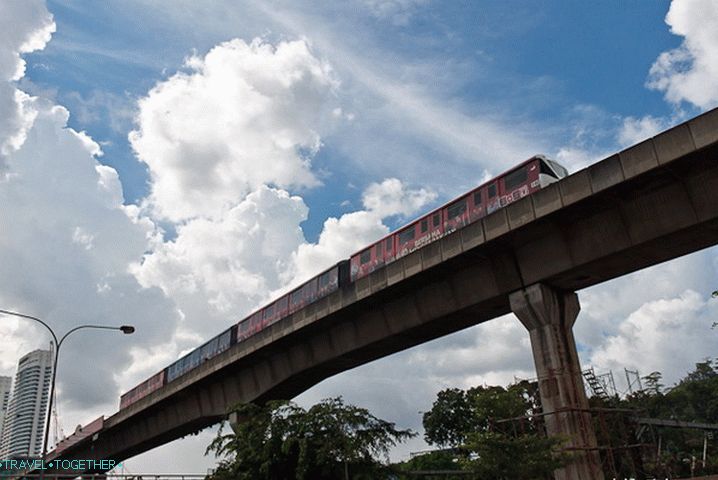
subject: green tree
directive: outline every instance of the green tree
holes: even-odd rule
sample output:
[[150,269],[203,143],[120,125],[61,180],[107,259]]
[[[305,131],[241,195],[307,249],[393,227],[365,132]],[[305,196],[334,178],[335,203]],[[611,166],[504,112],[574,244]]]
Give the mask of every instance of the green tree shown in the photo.
[[477,387],[465,391],[458,389],[449,389],[439,392],[431,410],[424,414],[425,439],[431,444],[454,449],[453,457],[463,469],[475,472],[478,478],[510,478],[519,480],[537,478],[547,475],[565,462],[567,458],[560,450],[561,439],[544,437],[542,425],[535,418],[527,417],[537,412],[540,402],[537,385],[524,381],[505,388],[499,386]]
[[551,477],[554,470],[564,465],[569,455],[561,451],[561,440],[554,437],[547,438],[531,434],[508,435],[496,432],[482,432],[468,435],[468,440],[464,448],[475,454],[465,458],[463,462],[467,468],[474,471],[478,478],[490,478],[498,480],[526,480]]
[[463,443],[467,433],[472,431],[479,420],[474,415],[474,410],[465,391],[457,388],[444,389],[438,393],[431,410],[423,414],[423,424],[425,432],[425,439],[428,443],[443,447],[454,447]]
[[[718,423],[718,364],[709,360],[697,363],[695,369],[689,373],[673,387],[664,392],[660,383],[660,372],[654,372],[650,375],[654,380],[644,391],[635,393],[623,400],[621,406],[641,410],[641,415],[653,418],[703,423]],[[690,475],[690,465],[685,460],[694,457],[700,458],[702,454],[704,431],[692,429],[659,428],[656,434],[660,435],[662,444],[662,455],[657,463],[654,456],[650,455],[644,460],[649,472],[658,477],[668,474],[679,477]],[[718,459],[709,446],[706,470],[700,470],[700,475],[718,472]]]
[[646,386],[645,390],[652,395],[656,395],[661,394],[664,385],[660,382],[662,378],[662,373],[655,371],[643,377],[644,382]]
[[525,416],[535,413],[540,406],[537,385],[523,380],[506,388],[498,386],[474,387],[466,391],[455,388],[443,390],[438,393],[430,411],[424,413],[423,422],[426,442],[442,447],[457,447],[465,442],[467,434],[487,431],[494,420]]
[[388,471],[381,460],[386,458],[390,448],[415,434],[409,430],[397,430],[394,424],[374,417],[365,409],[350,405],[345,405],[340,397],[324,400],[307,410],[287,401],[270,402],[263,406],[251,404],[240,405],[236,408],[240,421],[234,434],[223,434],[221,430],[206,451],[213,451],[218,457],[225,456],[211,476],[210,480],[243,479],[301,480],[306,479],[318,480],[348,478],[356,479],[383,478]]
[[[449,450],[438,450],[415,456],[404,462],[395,465],[395,470],[400,480],[405,480],[417,478],[401,472],[422,472],[426,475],[430,472],[434,472],[463,471],[463,466],[456,457],[455,453]],[[452,475],[442,474],[441,480],[466,480],[466,475]]]

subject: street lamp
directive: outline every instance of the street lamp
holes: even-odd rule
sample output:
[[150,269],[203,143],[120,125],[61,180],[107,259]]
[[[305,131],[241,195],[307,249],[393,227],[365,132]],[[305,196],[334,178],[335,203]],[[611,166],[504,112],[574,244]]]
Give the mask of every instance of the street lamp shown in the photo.
[[[49,331],[53,338],[55,345],[50,394],[49,398],[43,443],[42,454],[43,468],[46,461],[49,434],[55,387],[57,364],[58,366],[59,352],[60,348],[64,340],[71,334],[81,329],[95,329],[118,330],[125,334],[131,334],[135,332],[135,327],[130,325],[125,325],[118,327],[99,325],[82,325],[74,327],[62,336],[59,341],[56,334],[48,324],[36,317],[16,312],[0,309],[0,313],[32,320],[41,324]],[[44,467],[40,474],[44,476]]]

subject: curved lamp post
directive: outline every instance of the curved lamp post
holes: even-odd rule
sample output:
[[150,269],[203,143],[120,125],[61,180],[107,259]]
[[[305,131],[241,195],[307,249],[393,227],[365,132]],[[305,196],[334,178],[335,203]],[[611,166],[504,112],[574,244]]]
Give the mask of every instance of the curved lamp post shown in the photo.
[[[41,324],[49,331],[53,338],[55,346],[52,374],[51,385],[44,436],[43,441],[42,456],[43,466],[46,461],[47,449],[51,419],[55,386],[57,368],[60,348],[64,340],[71,334],[81,329],[94,329],[117,330],[127,334],[132,334],[135,330],[135,326],[125,325],[118,327],[99,325],[82,325],[74,327],[62,336],[58,342],[58,337],[49,325],[37,317],[16,312],[4,310],[0,309],[0,313],[23,318],[35,321]],[[44,469],[40,471],[44,475]]]

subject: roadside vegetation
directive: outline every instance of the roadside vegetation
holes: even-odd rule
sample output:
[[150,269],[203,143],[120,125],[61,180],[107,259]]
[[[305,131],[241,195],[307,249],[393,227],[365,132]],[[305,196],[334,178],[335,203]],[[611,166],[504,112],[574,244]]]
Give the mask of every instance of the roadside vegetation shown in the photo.
[[[327,399],[306,410],[289,401],[270,402],[262,406],[248,404],[237,407],[240,420],[231,434],[225,426],[206,451],[223,458],[209,480],[250,479],[294,480],[365,479],[396,479],[432,478],[448,480],[481,479],[487,478],[520,480],[552,478],[552,471],[571,459],[562,447],[566,439],[545,437],[541,414],[540,396],[535,382],[522,381],[507,387],[481,386],[463,390],[454,387],[439,392],[430,410],[423,414],[424,438],[435,450],[414,456],[405,462],[390,464],[387,457],[392,447],[416,435],[413,431],[399,429],[392,423],[375,417],[366,409],[346,404],[339,398]],[[658,477],[677,478],[718,473],[718,430],[712,437],[706,429],[653,427],[637,440],[636,433],[641,427],[630,419],[637,417],[681,421],[696,424],[718,424],[718,361],[704,360],[671,388],[664,387],[659,371],[643,377],[644,389],[623,398],[615,397],[607,401],[591,397],[591,407],[598,409],[619,409],[625,426],[620,436],[613,423],[598,442],[613,445],[617,459],[627,443],[634,444],[632,462],[615,461],[616,468],[623,475],[647,474]],[[702,453],[706,434],[706,468],[702,464]],[[607,478],[612,478],[612,472],[606,471]]]

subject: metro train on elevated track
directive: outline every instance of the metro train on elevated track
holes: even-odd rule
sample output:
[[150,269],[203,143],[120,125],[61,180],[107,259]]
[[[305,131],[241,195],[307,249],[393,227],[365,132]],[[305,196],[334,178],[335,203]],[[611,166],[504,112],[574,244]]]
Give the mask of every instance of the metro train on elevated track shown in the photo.
[[293,290],[253,313],[127,392],[120,397],[120,409],[124,409],[135,402],[187,373],[209,359],[252,336],[283,318],[386,265],[463,227],[568,175],[567,170],[559,164],[541,155],[537,155],[506,172],[408,224],[314,277]]

